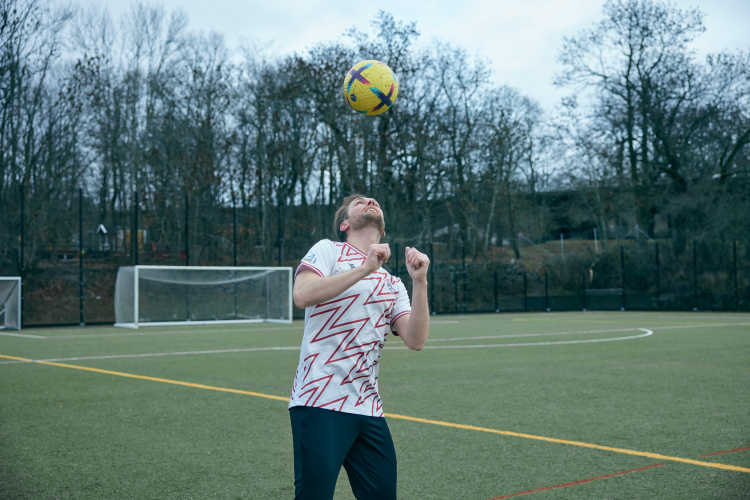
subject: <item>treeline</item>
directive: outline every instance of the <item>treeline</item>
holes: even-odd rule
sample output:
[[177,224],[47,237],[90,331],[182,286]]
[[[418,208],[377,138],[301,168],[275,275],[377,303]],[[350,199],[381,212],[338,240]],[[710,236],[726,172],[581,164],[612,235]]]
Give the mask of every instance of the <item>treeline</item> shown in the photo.
[[[16,274],[34,266],[53,248],[71,246],[78,236],[78,203],[85,210],[89,227],[104,224],[113,239],[116,229],[132,227],[132,213],[148,214],[151,249],[179,247],[189,233],[193,246],[218,246],[228,225],[227,210],[234,206],[247,222],[240,237],[262,253],[259,259],[271,263],[300,257],[284,253],[288,241],[301,241],[303,246],[331,233],[330,218],[340,198],[354,191],[378,197],[387,215],[389,241],[422,244],[444,241],[451,255],[483,261],[493,256],[492,248],[505,243],[519,256],[520,241],[542,241],[586,227],[603,241],[631,236],[668,237],[681,241],[747,239],[750,223],[750,52],[722,53],[697,61],[690,43],[704,31],[700,13],[653,0],[612,0],[605,2],[601,22],[556,46],[565,69],[557,82],[571,92],[556,114],[546,113],[521,90],[495,84],[488,62],[470,57],[462,48],[439,42],[419,49],[417,25],[380,12],[366,32],[352,28],[337,42],[317,44],[303,53],[272,59],[251,47],[230,52],[220,35],[191,32],[185,14],[135,2],[121,19],[112,19],[105,11],[77,10],[38,0],[0,0],[0,271]],[[341,91],[344,74],[356,61],[368,58],[384,60],[400,78],[399,100],[389,112],[375,119],[349,111]],[[550,204],[551,192],[568,192],[569,204]]]

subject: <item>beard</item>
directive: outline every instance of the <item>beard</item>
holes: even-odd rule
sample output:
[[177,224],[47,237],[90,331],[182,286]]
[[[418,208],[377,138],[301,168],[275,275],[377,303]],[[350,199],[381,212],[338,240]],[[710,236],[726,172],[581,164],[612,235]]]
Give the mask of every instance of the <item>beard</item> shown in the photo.
[[350,218],[349,223],[351,229],[358,230],[368,226],[373,226],[377,228],[381,234],[384,232],[385,225],[383,217],[379,214],[367,212],[357,217]]

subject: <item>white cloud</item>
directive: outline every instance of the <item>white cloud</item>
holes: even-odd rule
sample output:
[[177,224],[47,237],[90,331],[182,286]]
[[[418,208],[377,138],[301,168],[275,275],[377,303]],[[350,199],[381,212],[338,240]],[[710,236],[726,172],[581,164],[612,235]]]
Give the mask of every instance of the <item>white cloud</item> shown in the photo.
[[[301,52],[319,42],[339,39],[347,28],[354,26],[362,30],[369,30],[371,21],[380,9],[390,12],[400,21],[416,21],[423,44],[437,38],[465,48],[470,53],[491,60],[496,83],[513,86],[537,100],[548,110],[557,103],[563,92],[552,85],[552,79],[559,69],[557,58],[563,36],[572,35],[582,28],[590,25],[600,17],[603,0],[540,0],[510,1],[470,0],[428,2],[424,1],[382,0],[375,2],[356,2],[284,0],[260,1],[234,0],[161,0],[167,10],[182,9],[189,15],[191,29],[222,33],[230,47],[238,45],[244,39],[268,44],[272,54]],[[716,0],[709,2],[700,2],[699,8],[704,11],[707,31],[695,44],[700,55],[721,50],[750,49],[750,37],[746,22],[750,17],[750,0]],[[114,15],[122,14],[128,4],[123,1],[106,4]],[[680,0],[675,4],[682,8],[695,6],[698,1]],[[78,0],[83,4],[99,4],[98,0]]]

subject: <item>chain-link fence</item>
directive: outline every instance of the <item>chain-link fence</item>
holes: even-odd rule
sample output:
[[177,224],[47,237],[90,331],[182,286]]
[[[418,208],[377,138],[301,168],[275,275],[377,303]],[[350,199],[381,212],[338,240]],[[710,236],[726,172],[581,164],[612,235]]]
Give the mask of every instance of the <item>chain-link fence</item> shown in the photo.
[[[432,311],[438,313],[458,313],[520,311],[607,310],[750,310],[750,242],[689,242],[681,246],[670,240],[627,241],[600,242],[579,241],[578,253],[569,252],[564,256],[545,256],[539,263],[521,258],[482,263],[441,260],[439,253],[433,253],[429,294]],[[394,270],[408,285],[409,279],[406,269],[401,267]]]
[[[113,323],[114,319],[114,289],[118,267],[128,265],[187,265],[294,266],[319,236],[310,236],[309,219],[328,217],[325,209],[314,215],[246,207],[220,206],[188,196],[162,202],[157,209],[141,212],[136,197],[125,211],[112,211],[116,216],[102,217],[93,202],[80,192],[55,205],[55,210],[44,214],[36,213],[32,202],[15,204],[14,212],[0,222],[0,234],[5,242],[0,267],[0,275],[23,277],[22,319],[25,325]],[[642,240],[560,240],[493,247],[480,257],[469,256],[446,242],[411,243],[430,254],[429,295],[431,310],[436,313],[457,313],[519,311],[606,310],[750,310],[750,241],[694,241],[677,239]],[[393,256],[387,267],[412,287],[403,260],[403,243],[391,242]],[[277,230],[282,219],[288,227]]]

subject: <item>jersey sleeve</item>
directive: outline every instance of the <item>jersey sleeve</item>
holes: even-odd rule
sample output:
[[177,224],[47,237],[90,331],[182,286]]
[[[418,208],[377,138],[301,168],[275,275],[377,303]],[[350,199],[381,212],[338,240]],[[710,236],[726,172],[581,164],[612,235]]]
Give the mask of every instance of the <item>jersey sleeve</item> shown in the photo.
[[323,277],[331,275],[337,258],[335,245],[329,240],[324,239],[316,243],[306,254],[302,259],[295,272],[295,278],[301,271],[311,271]]
[[411,312],[411,307],[409,297],[406,288],[401,280],[397,278],[391,278],[395,281],[394,285],[397,291],[397,297],[391,312],[390,325],[394,334],[398,335],[398,333],[393,329],[397,320],[401,317]]

